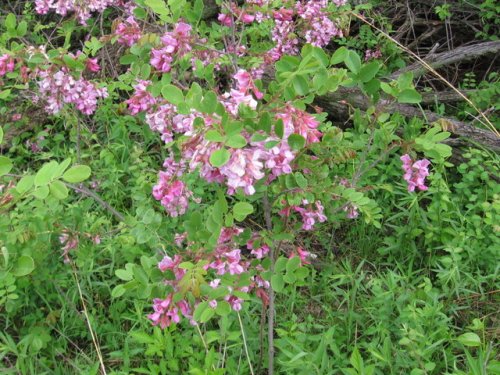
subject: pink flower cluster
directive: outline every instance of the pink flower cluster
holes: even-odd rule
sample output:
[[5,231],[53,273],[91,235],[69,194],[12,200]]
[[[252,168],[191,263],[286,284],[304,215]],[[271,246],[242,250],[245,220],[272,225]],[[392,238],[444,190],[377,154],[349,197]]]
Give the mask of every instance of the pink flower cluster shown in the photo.
[[149,81],[139,80],[137,84],[134,86],[135,92],[126,102],[128,105],[130,113],[134,115],[142,111],[146,111],[153,107],[156,102],[155,98],[147,91],[147,87],[152,83]]
[[185,213],[188,207],[189,199],[192,195],[192,193],[182,181],[175,179],[170,173],[159,171],[159,181],[153,188],[153,195],[155,199],[161,202],[162,206],[166,209],[167,213],[173,217],[176,217]]
[[312,206],[308,201],[304,199],[302,204],[307,207],[293,206],[289,206],[280,211],[280,214],[284,216],[289,216],[292,210],[299,213],[302,218],[302,230],[312,230],[316,222],[324,222],[328,219],[324,214],[324,208],[321,203],[321,201],[316,201]]
[[77,109],[84,114],[88,115],[93,114],[97,107],[97,103],[100,98],[106,98],[108,95],[106,88],[99,88],[94,84],[82,78],[78,79],[73,78],[65,67],[55,73],[47,70],[39,71],[38,75],[41,79],[38,83],[40,93],[37,99],[44,98],[47,104],[45,108],[48,113],[57,114],[63,107],[64,103],[74,104]]
[[173,294],[169,294],[165,299],[155,298],[153,301],[153,308],[154,312],[147,317],[152,321],[153,325],[159,325],[163,329],[169,326],[173,323],[179,323],[182,315],[192,320],[191,314],[191,310],[187,301],[181,300],[177,302],[173,302]]
[[295,24],[293,18],[293,10],[283,8],[274,13],[274,17],[275,25],[272,31],[271,39],[276,43],[274,48],[268,52],[272,61],[277,61],[284,54],[295,55],[298,53],[298,47],[299,41],[295,33]]
[[[251,277],[250,285],[237,288],[230,286],[222,286],[220,277],[226,274],[239,275],[248,270],[250,262],[243,258],[241,251],[235,241],[235,237],[239,236],[244,231],[240,228],[234,227],[227,227],[222,229],[217,242],[216,249],[212,252],[205,255],[208,261],[204,268],[213,279],[207,283],[211,288],[226,288],[227,294],[220,298],[227,302],[235,312],[241,310],[244,301],[235,294],[235,290],[246,293],[255,290],[258,296],[265,302],[268,298],[265,290],[271,285],[258,274]],[[180,255],[175,255],[173,259],[167,255],[158,263],[158,268],[163,272],[170,271],[174,275],[174,280],[166,280],[165,283],[175,289],[164,299],[155,299],[153,305],[154,312],[147,316],[154,324],[164,328],[174,323],[179,323],[182,316],[190,320],[191,324],[196,324],[192,316],[192,311],[202,300],[197,296],[192,309],[185,297],[175,304],[172,299],[175,293],[186,293],[185,288],[180,287],[186,277],[190,277],[185,269],[180,267],[183,260]],[[266,245],[262,245],[252,253],[259,260],[268,253],[269,249]],[[207,300],[209,308],[215,309],[219,303],[216,299]],[[257,272],[265,271],[261,266],[257,266]],[[254,246],[249,241],[249,248]],[[255,234],[253,240],[258,239]]]
[[229,27],[233,25],[233,21],[236,22],[240,22],[250,24],[255,20],[255,15],[251,14],[231,3],[231,13],[221,13],[218,15],[218,19],[221,24]]
[[130,16],[124,20],[118,23],[114,32],[117,37],[118,35],[118,42],[127,46],[130,47],[136,43],[141,37],[141,30],[138,24],[133,16]]
[[381,52],[378,48],[374,50],[368,49],[365,51],[365,55],[364,60],[367,61],[373,59],[377,59],[382,57],[382,53]]
[[161,39],[163,45],[161,48],[152,50],[150,64],[161,72],[169,72],[175,55],[180,58],[192,49],[191,45],[192,41],[191,32],[192,29],[190,25],[182,22],[180,22],[175,25],[174,31],[165,33]]
[[306,23],[305,39],[309,43],[317,47],[323,47],[327,45],[333,37],[342,37],[342,31],[338,29],[328,16],[326,9],[328,2],[327,0],[309,0],[303,3],[301,2],[297,3],[297,13]]
[[10,55],[6,54],[5,54],[1,56],[0,57],[0,77],[4,76],[6,73],[11,72],[14,70],[15,64],[15,60]]
[[425,178],[429,175],[428,166],[430,165],[430,161],[426,159],[419,160],[414,162],[409,155],[405,153],[400,159],[403,163],[402,167],[404,171],[404,180],[408,183],[408,192],[414,192],[416,188],[417,188],[423,191],[428,190],[428,188],[425,184]]
[[284,128],[284,138],[288,138],[292,133],[298,134],[305,138],[307,144],[319,142],[322,134],[317,128],[320,123],[310,114],[304,111],[298,109],[289,104],[287,104],[283,111],[275,116],[278,118],[283,120]]
[[63,253],[64,263],[70,263],[71,259],[69,257],[69,251],[77,248],[79,244],[79,240],[77,236],[72,234],[68,231],[63,229],[63,233],[59,236],[59,241],[61,245],[63,245],[62,249],[61,249]]
[[112,0],[88,0],[84,1],[76,0],[35,0],[35,8],[38,14],[46,14],[52,10],[63,17],[70,12],[74,12],[82,24],[85,24],[90,17],[92,12],[103,12],[108,7],[115,4],[116,2]]

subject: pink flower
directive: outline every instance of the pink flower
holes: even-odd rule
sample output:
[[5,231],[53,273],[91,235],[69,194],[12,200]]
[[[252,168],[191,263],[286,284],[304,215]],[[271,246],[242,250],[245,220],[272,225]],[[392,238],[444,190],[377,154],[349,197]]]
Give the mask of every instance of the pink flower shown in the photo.
[[0,56],[0,77],[4,76],[6,73],[11,72],[13,71],[15,66],[15,62],[13,58],[9,55],[7,54],[3,54],[5,55]]
[[127,46],[130,47],[138,41],[141,37],[141,30],[138,24],[135,20],[133,16],[129,16],[125,21],[119,23],[116,28],[115,33],[118,37],[118,42]]
[[405,172],[403,176],[404,180],[407,181],[408,187],[408,192],[413,192],[417,188],[423,191],[428,190],[428,188],[425,184],[425,178],[429,175],[428,166],[430,165],[430,161],[426,159],[419,160],[414,162],[407,153],[399,158],[403,163],[402,167]]
[[283,112],[279,113],[275,116],[283,120],[284,128],[284,136],[286,140],[292,133],[298,134],[305,138],[307,144],[319,142],[322,135],[322,133],[316,129],[320,123],[313,116],[306,112],[298,109],[288,104]]
[[159,179],[158,184],[153,187],[153,195],[155,199],[160,201],[170,216],[175,217],[182,215],[186,212],[188,205],[189,198],[192,196],[192,193],[181,180],[172,180],[171,176],[164,172],[159,172]]
[[237,188],[242,188],[246,195],[253,195],[255,192],[254,184],[265,176],[263,169],[264,166],[261,160],[262,160],[263,154],[261,150],[256,148],[246,148],[242,149],[235,149],[232,153],[230,160],[223,166],[220,169],[221,174],[227,178],[228,193],[233,195]]
[[[303,222],[302,229],[305,230],[312,230],[315,223],[318,222],[325,222],[328,218],[323,214],[324,209],[320,201],[315,201],[316,210],[310,205],[306,208],[295,206],[293,208],[295,211],[300,213],[302,217]],[[306,200],[303,204],[308,204]]]
[[134,115],[142,111],[149,110],[156,102],[155,98],[147,91],[147,87],[152,83],[149,81],[139,80],[138,83],[134,87],[135,90],[134,95],[129,98],[126,102],[128,105],[131,114]]
[[151,52],[151,57],[150,64],[154,67],[161,72],[169,72],[171,69],[171,65],[173,58],[166,48],[160,49],[153,49]]
[[232,25],[232,21],[230,16],[228,14],[224,14],[222,13],[218,15],[218,21],[224,26],[230,27]]
[[98,59],[96,58],[88,58],[86,62],[86,67],[89,71],[94,72],[98,72],[100,71],[100,67],[98,64]]
[[308,259],[313,257],[311,253],[305,250],[300,247],[297,247],[296,251],[297,251],[297,254],[295,254],[295,252],[292,252],[289,257],[290,259],[298,255],[300,259],[301,263],[301,265],[305,265],[310,264],[309,260]]
[[187,318],[191,320],[191,310],[188,303],[184,300],[180,300],[179,302],[173,303],[173,294],[169,294],[165,299],[154,298],[153,305],[154,312],[147,317],[152,321],[153,325],[158,325],[163,329],[169,326],[173,323],[179,323],[182,315]]
[[91,114],[96,110],[98,99],[105,98],[108,96],[106,88],[99,88],[94,84],[82,78],[75,80],[64,68],[55,73],[48,71],[41,71],[37,74],[41,79],[38,83],[40,93],[40,97],[43,97],[47,103],[45,108],[48,113],[57,114],[62,108],[65,103],[69,103],[74,104],[79,111],[87,115]]

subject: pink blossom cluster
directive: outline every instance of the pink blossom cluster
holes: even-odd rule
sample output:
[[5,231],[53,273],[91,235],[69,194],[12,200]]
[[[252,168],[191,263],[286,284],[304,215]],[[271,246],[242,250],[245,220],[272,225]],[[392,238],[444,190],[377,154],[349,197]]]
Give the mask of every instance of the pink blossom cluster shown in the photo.
[[297,12],[300,18],[304,20],[306,24],[306,30],[304,35],[307,42],[317,47],[323,47],[327,45],[333,37],[342,37],[342,31],[336,27],[336,26],[330,19],[326,10],[328,4],[328,0],[309,0],[307,1],[297,3]]
[[295,251],[292,251],[289,255],[289,259],[293,258],[297,256],[298,256],[301,262],[301,265],[305,265],[310,264],[310,263],[309,259],[314,258],[317,256],[305,250],[301,247],[297,247]]
[[[359,215],[358,206],[352,203],[353,202],[349,202],[345,205],[344,206],[343,211],[346,212],[346,217],[349,219],[354,219],[358,217]],[[348,188],[352,187],[352,185],[350,181],[344,178],[343,177],[340,181],[340,185],[344,186]]]
[[59,241],[61,245],[63,245],[62,249],[61,249],[63,253],[64,263],[69,263],[72,261],[69,257],[69,251],[77,248],[79,244],[79,241],[78,236],[72,234],[68,231],[64,229],[62,233],[59,237]]
[[256,244],[257,236],[254,235],[252,239],[247,242],[247,247],[250,251],[251,249],[251,254],[255,256],[258,259],[262,259],[269,253],[270,249],[268,245],[266,244],[260,244],[258,245]]
[[299,213],[302,219],[302,230],[312,230],[316,222],[324,222],[328,219],[324,214],[324,207],[322,206],[321,201],[317,201],[313,204],[311,204],[305,199],[302,201],[302,205],[307,207],[295,206],[288,206],[281,210],[280,214],[284,216],[289,216],[292,210]]
[[143,80],[139,80],[137,84],[134,87],[134,93],[126,102],[128,105],[129,110],[132,115],[134,115],[140,112],[149,110],[151,108],[157,103],[155,99],[150,92],[147,91],[147,87],[151,84],[151,81]]
[[416,188],[417,188],[423,191],[428,190],[428,188],[425,184],[425,180],[429,173],[428,166],[430,165],[430,161],[426,159],[416,160],[418,161],[413,161],[409,155],[405,153],[400,159],[403,163],[402,167],[404,171],[403,179],[408,183],[408,192],[414,192]]
[[118,43],[123,44],[130,47],[136,43],[141,37],[141,30],[138,24],[133,16],[129,16],[129,17],[122,21],[118,23],[115,29],[115,35],[118,36]]
[[291,55],[297,55],[299,50],[298,47],[299,41],[295,33],[295,24],[293,18],[294,13],[293,10],[283,8],[278,11],[274,12],[274,17],[275,25],[272,31],[271,39],[276,43],[274,48],[269,51],[269,55],[272,61],[276,61],[280,59],[282,55],[288,54]]
[[378,48],[374,50],[368,49],[365,52],[364,60],[367,61],[373,59],[377,59],[382,57],[382,53],[381,52]]
[[243,9],[236,6],[235,4],[231,3],[230,13],[220,13],[218,16],[218,21],[223,25],[229,27],[233,25],[233,22],[240,22],[248,24],[252,23],[255,19],[255,15],[251,14],[247,12]]
[[51,10],[62,16],[64,16],[73,11],[82,24],[85,24],[90,17],[92,12],[103,12],[108,7],[116,4],[116,1],[110,0],[88,0],[84,1],[76,0],[35,0],[35,8],[38,14],[46,14]]
[[36,99],[44,98],[47,104],[45,108],[48,113],[56,114],[62,109],[64,104],[74,104],[77,109],[84,114],[88,115],[93,114],[97,107],[98,100],[102,98],[108,97],[107,88],[99,88],[94,84],[83,78],[76,79],[64,68],[54,73],[48,70],[39,71],[38,75],[41,79],[38,83],[40,93]]
[[[85,58],[85,67],[87,70],[95,73],[100,71],[100,67],[97,58]],[[76,60],[80,58],[83,54],[83,52],[81,51],[77,51],[76,54],[71,53],[67,54],[74,59]]]
[[[162,329],[174,323],[179,323],[183,315],[193,324],[197,324],[193,319],[192,312],[197,305],[203,301],[198,296],[191,307],[186,297],[175,303],[172,300],[175,293],[186,293],[181,286],[185,277],[190,277],[185,269],[180,267],[183,259],[178,253],[172,258],[166,254],[158,264],[158,268],[163,272],[170,271],[173,275],[173,280],[165,280],[166,284],[173,288],[173,292],[169,293],[165,299],[155,299],[153,305],[154,312],[148,316],[153,325],[159,325]],[[237,227],[226,227],[221,230],[215,250],[205,255],[207,263],[203,268],[209,273],[208,278],[213,277],[207,284],[214,289],[222,287],[220,277],[226,274],[239,275],[247,271],[250,264],[248,260],[244,259],[241,251],[235,241],[235,237],[239,236],[244,231]],[[237,288],[226,286],[227,294],[222,299],[230,304],[231,308],[235,311],[241,310],[244,301],[233,292],[237,291],[248,293],[255,289],[257,295],[265,302],[268,298],[266,290],[270,287],[269,282],[263,279],[259,273],[265,270],[260,266],[256,267],[257,274],[251,277],[250,285]],[[256,249],[253,254],[257,259],[261,259],[270,251],[266,244]],[[207,300],[209,308],[215,309],[219,303],[216,299]],[[252,243],[249,242],[249,247],[253,247]],[[183,240],[186,234],[180,236]],[[252,239],[258,239],[255,234]],[[183,241],[179,241],[180,246]]]
[[147,317],[152,321],[153,325],[159,325],[163,329],[169,326],[173,323],[179,323],[181,319],[181,315],[189,319],[192,319],[190,306],[186,300],[181,300],[177,302],[173,302],[173,298],[174,294],[170,293],[165,299],[155,298],[153,301],[153,308],[154,312]]
[[293,133],[301,135],[306,140],[306,144],[320,142],[322,134],[317,128],[320,123],[310,114],[304,111],[298,109],[289,104],[287,104],[283,111],[277,114],[276,117],[283,120],[284,128],[284,138],[286,139]]
[[192,195],[192,193],[185,184],[184,182],[174,178],[170,173],[161,171],[160,170],[158,183],[153,188],[153,197],[160,202],[170,216],[176,217],[185,213],[188,207],[189,199]]
[[5,54],[1,56],[0,57],[0,77],[4,76],[6,73],[11,72],[14,70],[15,64],[15,60],[9,54]]
[[162,47],[151,51],[151,57],[150,64],[160,72],[170,72],[174,56],[181,57],[187,53],[192,49],[191,45],[192,41],[191,31],[192,29],[190,25],[179,21],[175,26],[173,31],[164,34],[161,39]]

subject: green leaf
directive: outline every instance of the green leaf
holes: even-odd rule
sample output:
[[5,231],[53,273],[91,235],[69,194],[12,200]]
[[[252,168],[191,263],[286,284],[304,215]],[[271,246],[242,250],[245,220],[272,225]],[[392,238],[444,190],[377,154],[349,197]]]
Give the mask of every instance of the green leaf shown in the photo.
[[214,151],[211,155],[209,159],[211,165],[215,167],[221,167],[226,164],[229,160],[231,156],[230,152],[226,149],[221,149]]
[[299,257],[295,256],[291,258],[290,258],[287,263],[286,266],[286,272],[289,273],[293,273],[294,271],[300,267],[301,261]]
[[298,134],[291,134],[288,138],[288,143],[290,146],[292,150],[298,150],[302,149],[305,145],[306,141],[304,137]]
[[283,138],[284,134],[284,124],[282,119],[278,119],[274,127],[274,131],[276,135],[280,138]]
[[199,321],[202,323],[205,323],[211,319],[215,314],[215,310],[211,308],[207,308],[201,313]]
[[4,25],[8,31],[15,31],[16,25],[16,17],[14,14],[10,13],[6,16]]
[[301,75],[298,75],[293,78],[292,83],[294,87],[294,89],[297,94],[298,95],[302,96],[306,95],[309,91],[309,86],[308,82],[305,77]]
[[36,198],[41,200],[47,198],[47,195],[48,197],[50,191],[48,186],[46,185],[38,187],[35,191],[34,189],[33,193],[32,193]]
[[39,170],[35,176],[35,181],[34,179],[35,186],[43,186],[48,184],[54,177],[57,171],[58,167],[58,163],[54,161],[51,161],[51,162],[44,164],[40,170]]
[[22,37],[26,35],[28,26],[27,22],[23,20],[23,21],[20,22],[17,28],[17,35],[18,37]]
[[477,347],[481,345],[481,341],[479,336],[475,333],[469,332],[461,335],[457,338],[457,342],[458,341],[465,346],[470,347]]
[[226,140],[226,144],[228,147],[237,148],[243,148],[247,143],[246,139],[240,134],[235,134],[228,138],[227,142]]
[[90,167],[83,165],[77,165],[79,166],[74,166],[72,167],[64,173],[62,177],[66,182],[71,183],[78,183],[83,181],[89,178],[91,174],[91,170]]
[[193,314],[193,319],[198,322],[200,319],[202,314],[208,307],[208,302],[204,301],[205,302],[201,302],[196,308]]
[[210,114],[214,113],[217,109],[218,99],[215,93],[214,93],[210,91],[204,95],[201,105],[201,111],[205,113]]
[[380,68],[380,64],[379,63],[374,61],[367,64],[362,67],[357,75],[359,80],[364,83],[371,81],[376,75]]
[[354,73],[358,73],[361,67],[361,60],[358,54],[354,51],[349,50],[346,56],[344,61],[347,67]]
[[229,303],[225,301],[218,301],[217,308],[216,306],[215,312],[220,316],[228,316],[231,311],[231,307]]
[[133,272],[135,280],[137,281],[144,286],[148,284],[148,277],[144,270],[140,266],[136,265],[137,266],[133,267]]
[[34,269],[35,268],[34,261],[30,256],[24,255],[17,260],[16,265],[13,271],[13,274],[18,277],[25,276],[31,273]]
[[31,189],[34,183],[34,176],[28,176],[25,176],[17,183],[16,188],[17,192],[21,195],[25,193],[30,189]]
[[50,192],[54,198],[61,200],[67,198],[68,194],[68,190],[66,186],[62,181],[56,180],[57,181],[53,181],[50,185]]
[[357,373],[363,373],[364,363],[363,365],[363,360],[361,356],[357,347],[355,347],[352,354],[350,358],[350,362],[353,367],[359,372]]
[[118,298],[122,296],[126,291],[125,287],[122,285],[118,285],[112,290],[111,295],[111,297],[114,298]]
[[234,218],[238,221],[242,221],[249,215],[254,212],[254,208],[253,207],[250,203],[246,202],[237,202],[233,208],[233,212]]
[[332,56],[330,63],[331,64],[333,65],[338,64],[345,61],[346,58],[348,54],[348,52],[347,48],[342,46],[336,50]]
[[214,142],[224,142],[224,138],[217,130],[211,129],[206,132],[204,138],[209,141]]
[[2,128],[0,126],[0,144],[2,144],[4,136],[4,132]]
[[181,90],[177,87],[173,85],[169,84],[163,87],[161,91],[162,95],[166,100],[175,105],[178,105],[184,102],[184,96]]
[[283,291],[285,284],[283,277],[284,276],[280,274],[276,274],[271,277],[271,285],[274,290],[275,291],[279,293],[279,292]]
[[0,156],[0,177],[9,173],[11,170],[13,166],[13,165],[10,159],[6,157],[2,156]]
[[162,0],[145,0],[144,4],[152,9],[154,13],[155,13],[160,16],[161,20],[167,20],[170,12],[169,12],[167,7],[164,1]]
[[123,65],[130,65],[138,60],[138,56],[131,54],[126,54],[122,56],[121,55],[119,62]]
[[416,104],[421,102],[422,98],[422,96],[414,89],[406,89],[402,91],[397,95],[398,102],[401,103]]
[[133,279],[133,274],[131,269],[129,268],[127,269],[121,269],[115,270],[115,275],[122,280],[127,281],[129,281]]

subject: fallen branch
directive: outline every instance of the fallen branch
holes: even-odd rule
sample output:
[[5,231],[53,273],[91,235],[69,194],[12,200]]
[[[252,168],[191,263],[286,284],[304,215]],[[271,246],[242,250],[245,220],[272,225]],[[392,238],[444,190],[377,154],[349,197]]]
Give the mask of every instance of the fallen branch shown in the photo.
[[[448,131],[455,135],[469,139],[495,151],[500,151],[500,138],[491,131],[479,128],[473,125],[448,117],[439,115],[430,111],[424,111],[410,105],[396,103],[385,100],[380,100],[378,107],[379,111],[394,113],[395,112],[401,113],[404,117],[416,117],[421,118],[430,123],[434,122],[438,122],[444,130]],[[339,120],[347,120],[350,115],[350,108],[357,108],[361,110],[365,110],[369,107],[370,103],[367,97],[357,88],[347,88],[341,87],[336,91],[316,98],[314,103],[322,108],[333,117]]]
[[[469,61],[487,54],[496,54],[500,52],[500,41],[487,41],[489,42],[480,43],[472,45],[459,47],[452,50],[432,55],[424,59],[425,62],[434,69],[438,69],[444,66],[462,62]],[[412,72],[415,77],[419,77],[429,72],[429,69],[417,61],[410,65],[397,71],[391,75],[391,79],[395,79],[400,75],[406,72]]]

